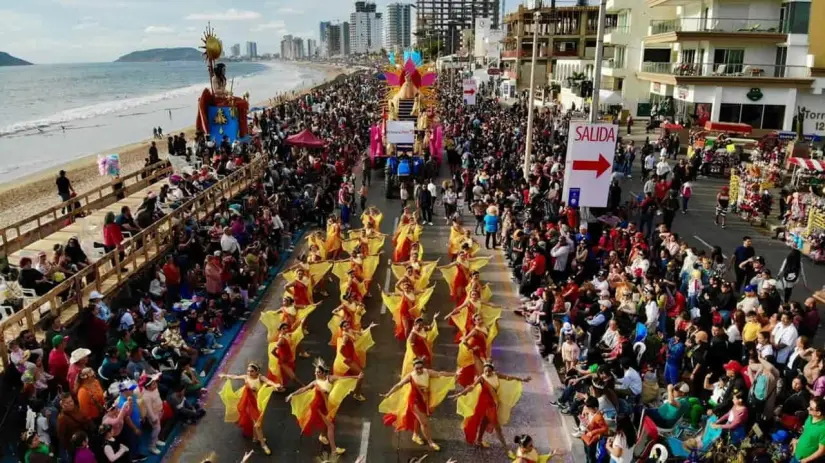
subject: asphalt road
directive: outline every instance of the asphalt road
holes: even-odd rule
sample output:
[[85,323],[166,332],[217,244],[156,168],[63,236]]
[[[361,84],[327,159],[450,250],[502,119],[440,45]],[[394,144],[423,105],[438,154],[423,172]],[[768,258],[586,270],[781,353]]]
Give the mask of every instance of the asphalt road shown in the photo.
[[[392,428],[384,426],[378,408],[379,394],[387,391],[399,378],[405,347],[393,338],[393,323],[390,315],[382,306],[377,284],[387,287],[395,284],[386,259],[382,260],[371,287],[373,297],[367,300],[363,324],[379,323],[373,332],[376,344],[369,352],[363,388],[367,401],[363,403],[350,399],[345,400],[336,418],[336,443],[348,451],[339,461],[350,462],[365,454],[368,462],[403,462],[428,453],[426,449],[411,442],[409,433],[396,434]],[[584,461],[583,449],[579,440],[571,437],[572,419],[561,415],[547,402],[556,396],[559,380],[555,370],[540,358],[524,322],[509,313],[502,316],[501,331],[494,344],[493,358],[502,373],[532,377],[512,415],[511,422],[503,430],[509,443],[517,433],[530,433],[542,453],[555,449],[567,456],[556,461]],[[312,462],[326,450],[315,437],[301,437],[297,423],[280,393],[273,396],[265,416],[264,432],[273,453],[270,458],[262,454],[258,446],[243,438],[238,428],[223,421],[223,406],[217,393],[224,382],[217,380],[211,384],[206,406],[208,413],[198,426],[189,428],[168,457],[167,461],[199,462],[208,451],[216,451],[221,462],[239,461],[245,450],[256,449],[252,461]],[[488,440],[493,445],[488,449],[476,449],[465,443],[461,429],[461,417],[456,414],[455,402],[446,399],[434,413],[430,420],[434,439],[442,447],[439,453],[430,452],[426,462],[441,463],[453,457],[458,462],[508,462],[505,452],[491,435]],[[257,313],[222,368],[224,373],[241,374],[250,360],[266,365],[266,329],[257,320]],[[309,334],[301,344],[304,348],[332,363],[335,351],[328,345],[329,333],[327,326],[330,311],[339,304],[337,285],[327,285],[330,294],[308,319]],[[501,253],[495,253],[493,260],[482,271],[482,280],[491,284],[494,294],[492,302],[507,308],[514,308],[519,302]],[[437,260],[446,263],[449,230],[439,204],[436,208],[435,225],[425,227],[421,240],[425,253],[424,260]],[[452,343],[453,329],[439,320],[439,336],[436,343],[433,369],[455,371],[458,346]],[[384,214],[381,232],[391,234],[401,212],[400,201],[383,198],[382,181],[374,180],[369,193],[369,204],[377,206]],[[428,317],[439,311],[443,315],[454,309],[447,286],[437,270],[431,279],[437,286],[427,308]],[[273,286],[262,306],[264,311],[277,308],[283,292],[283,283]],[[313,368],[309,359],[298,359],[297,374],[305,381],[311,380]],[[384,250],[384,256],[392,255],[389,238]]]

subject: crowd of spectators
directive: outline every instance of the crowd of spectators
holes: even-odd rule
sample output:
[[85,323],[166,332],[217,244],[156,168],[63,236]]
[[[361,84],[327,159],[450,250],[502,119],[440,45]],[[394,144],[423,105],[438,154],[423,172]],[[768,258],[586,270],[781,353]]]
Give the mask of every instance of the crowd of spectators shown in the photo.
[[[223,200],[209,219],[200,222],[186,215],[168,236],[171,252],[129,284],[129,290],[109,300],[96,291],[90,294],[75,326],[64,327],[58,318],[44,320],[45,342],[39,342],[30,330],[8,342],[10,367],[4,376],[3,398],[12,397],[3,425],[4,435],[20,443],[15,452],[21,462],[139,462],[163,452],[163,439],[176,424],[195,424],[205,413],[199,401],[210,375],[231,338],[226,335],[245,322],[260,290],[268,283],[301,227],[322,222],[335,206],[342,178],[351,178],[351,170],[360,163],[369,119],[377,110],[374,100],[378,85],[361,72],[338,79],[293,101],[283,102],[257,116],[257,133],[252,143],[216,145],[200,135],[195,142],[194,155],[200,165],[195,170],[218,178],[263,156],[266,167],[259,182],[231,200]],[[163,200],[152,194],[134,218],[127,208],[118,216],[108,216],[103,230],[106,250],[123,249],[122,241],[161,217]],[[22,265],[21,282],[44,293],[51,274],[42,262],[36,266]],[[306,128],[329,142],[324,148],[309,151],[290,146],[285,138]],[[91,262],[72,240],[60,253],[69,260],[61,271],[79,268]],[[180,201],[209,185],[192,185],[196,180],[183,180],[190,184]],[[152,210],[152,218],[141,221],[141,211]],[[327,109],[314,113],[312,106],[319,103]]]
[[[453,94],[441,102],[448,140],[444,143],[453,178],[444,185],[443,201],[448,219],[465,205],[475,217],[475,235],[485,234],[487,247],[502,246],[524,303],[515,312],[531,325],[542,354],[555,363],[566,387],[553,404],[578,423],[572,435],[581,439],[588,461],[632,462],[646,458],[654,442],[664,443],[670,455],[699,461],[708,450],[732,457],[742,451],[746,461],[825,461],[825,385],[824,352],[811,346],[820,321],[815,299],[794,299],[793,287],[804,278],[799,251],[792,251],[783,262],[770,262],[779,270],[772,274],[764,258],[757,255],[748,236],[726,259],[721,249],[696,249],[684,241],[672,224],[676,211],[687,209],[697,166],[681,161],[667,163],[679,150],[671,138],[639,146],[619,140],[608,208],[584,210],[567,206],[561,199],[569,115],[556,106],[537,110],[529,181],[522,174],[527,114],[526,97],[501,105],[483,85],[475,107],[461,104],[460,87],[443,85],[442,92]],[[638,157],[650,188],[640,202],[624,200],[620,179],[632,175],[632,162]]]

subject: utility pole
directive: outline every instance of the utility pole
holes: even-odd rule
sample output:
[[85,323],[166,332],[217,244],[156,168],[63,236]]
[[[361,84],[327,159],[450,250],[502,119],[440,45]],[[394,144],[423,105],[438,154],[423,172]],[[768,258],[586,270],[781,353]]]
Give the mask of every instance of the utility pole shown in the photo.
[[604,36],[606,9],[606,0],[600,0],[597,35],[597,39],[595,60],[593,84],[593,94],[591,100],[591,107],[589,120],[591,124],[598,122],[599,102],[599,95],[601,84],[601,75],[603,56]]
[[535,77],[538,47],[538,32],[541,13],[542,2],[539,0],[536,6],[537,8],[533,15],[534,24],[532,57],[528,105],[528,117],[525,152],[523,168],[523,174],[525,181],[529,181],[531,156],[533,145],[534,100],[535,86]]

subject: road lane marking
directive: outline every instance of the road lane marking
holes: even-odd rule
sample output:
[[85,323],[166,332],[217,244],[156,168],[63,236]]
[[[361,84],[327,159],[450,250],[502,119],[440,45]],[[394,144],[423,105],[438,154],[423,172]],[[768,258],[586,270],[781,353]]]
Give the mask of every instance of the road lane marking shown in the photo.
[[[384,284],[383,291],[390,291],[389,289],[391,281],[391,274],[392,276],[391,265],[393,264],[389,263],[386,271]],[[387,306],[382,302],[380,313],[385,315],[387,311]],[[396,217],[393,222],[393,233],[396,228],[399,221],[399,217]],[[389,258],[392,259],[392,257]]]
[[[693,237],[708,248],[712,250],[713,250],[714,246],[710,244],[699,236],[697,235],[693,235]],[[722,255],[724,259],[728,259],[728,256],[724,254]]]
[[364,421],[362,425],[360,446],[359,449],[359,458],[366,460],[367,455],[368,451],[368,447],[371,425],[371,421]]

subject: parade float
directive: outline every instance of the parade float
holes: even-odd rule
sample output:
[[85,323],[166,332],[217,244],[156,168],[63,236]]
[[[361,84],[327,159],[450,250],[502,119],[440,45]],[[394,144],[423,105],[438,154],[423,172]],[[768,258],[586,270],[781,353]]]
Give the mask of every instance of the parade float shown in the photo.
[[219,143],[226,139],[231,143],[236,140],[245,138],[249,133],[247,116],[249,111],[248,95],[241,97],[234,96],[231,84],[227,89],[226,64],[216,62],[222,55],[222,43],[210,25],[205,30],[201,47],[210,77],[210,88],[204,89],[199,99],[196,128],[199,132],[209,135],[212,139]]
[[389,198],[402,182],[423,172],[425,160],[431,158],[440,163],[443,151],[443,130],[435,110],[436,100],[434,87],[437,75],[431,65],[423,63],[420,52],[404,52],[403,62],[398,63],[394,54],[389,55],[390,64],[377,77],[386,83],[382,114],[381,120],[371,128],[370,141],[370,155],[374,166],[385,165],[385,195]]

